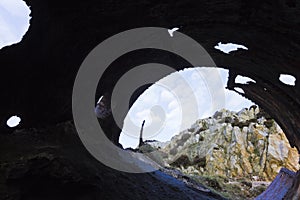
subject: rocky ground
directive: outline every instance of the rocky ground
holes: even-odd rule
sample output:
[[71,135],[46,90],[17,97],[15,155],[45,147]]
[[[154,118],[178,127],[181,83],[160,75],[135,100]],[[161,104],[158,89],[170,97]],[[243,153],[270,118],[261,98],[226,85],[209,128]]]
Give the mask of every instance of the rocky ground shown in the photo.
[[170,142],[164,144],[154,141],[150,141],[140,149],[144,152],[150,152],[154,149],[159,151],[152,152],[150,156],[163,165],[179,170],[193,179],[231,199],[249,199],[253,198],[262,192],[276,176],[282,167],[295,171],[299,170],[299,156],[296,148],[291,148],[285,135],[277,123],[267,114],[256,106],[254,106],[249,109],[244,109],[239,112],[232,112],[224,109],[215,113],[214,116],[204,119],[197,120],[188,130],[183,131],[172,138]]

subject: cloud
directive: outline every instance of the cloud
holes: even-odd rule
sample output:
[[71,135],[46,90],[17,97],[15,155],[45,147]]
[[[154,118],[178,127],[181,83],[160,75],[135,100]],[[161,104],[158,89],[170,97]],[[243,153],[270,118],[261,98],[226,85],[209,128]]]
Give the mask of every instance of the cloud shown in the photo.
[[[189,68],[172,74],[162,79],[152,86],[141,95],[130,110],[128,115],[137,123],[133,132],[137,140],[141,122],[143,119],[147,119],[144,131],[144,134],[147,139],[154,139],[162,141],[168,141],[176,134],[183,130],[188,128],[198,119],[212,116],[216,111],[225,107],[230,110],[238,111],[245,107],[250,107],[253,103],[247,100],[235,92],[225,89],[228,77],[228,70],[217,68],[208,68],[202,67],[200,68]],[[122,136],[120,142],[126,147],[128,147],[129,143],[135,144],[131,138],[127,143],[126,137]],[[124,130],[128,129],[129,123],[124,123]],[[153,114],[151,109],[160,108]]]
[[169,91],[165,90],[163,90],[162,92],[161,90],[160,98],[164,100],[165,101],[172,101],[174,98],[173,94]]
[[179,108],[177,107],[179,106],[177,101],[176,100],[175,98],[174,100],[169,103],[168,106],[168,110],[171,110]]
[[254,104],[254,103],[246,99],[240,95],[232,91],[226,90],[226,108],[232,111],[239,111],[243,108],[248,108],[252,105]]
[[15,16],[20,17],[24,17],[24,14],[28,15],[30,14],[30,10],[29,8],[24,1],[20,0],[1,0],[0,2],[0,6],[2,7],[8,12],[12,15]]

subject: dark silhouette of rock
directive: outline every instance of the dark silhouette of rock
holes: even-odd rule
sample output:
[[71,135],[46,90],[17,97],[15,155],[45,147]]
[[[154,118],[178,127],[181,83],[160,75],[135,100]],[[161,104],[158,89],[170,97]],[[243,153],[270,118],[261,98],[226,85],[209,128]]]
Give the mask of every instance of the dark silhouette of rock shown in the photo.
[[[294,199],[292,198],[286,198],[284,197],[288,194],[287,193],[291,188],[293,184],[293,181],[296,177],[296,173],[287,169],[283,168],[282,168],[274,180],[265,191],[256,198],[254,199],[259,200],[271,199],[275,200],[290,199]],[[293,193],[296,194],[298,193]]]
[[294,200],[295,199],[299,199],[300,197],[300,172],[298,171],[294,176],[293,180],[292,181],[291,180],[292,184],[285,196],[285,199],[290,199]]
[[143,140],[143,130],[145,122],[145,120],[143,120],[140,132],[139,142],[138,147],[140,147],[145,144]]

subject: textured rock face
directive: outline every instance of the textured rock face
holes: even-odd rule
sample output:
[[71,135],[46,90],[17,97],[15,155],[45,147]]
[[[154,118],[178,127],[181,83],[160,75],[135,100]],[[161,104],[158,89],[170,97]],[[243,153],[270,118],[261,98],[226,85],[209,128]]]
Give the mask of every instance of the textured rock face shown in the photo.
[[299,170],[299,156],[296,148],[291,148],[289,143],[285,135],[279,126],[274,120],[261,115],[257,106],[250,109],[244,109],[237,113],[224,110],[215,113],[213,117],[199,120],[189,129],[173,137],[170,144],[160,150],[168,154],[166,161],[172,166],[174,166],[189,174],[194,173],[204,175],[217,175],[230,178],[239,178],[244,177],[252,179],[268,181],[273,180],[282,167],[295,171]]

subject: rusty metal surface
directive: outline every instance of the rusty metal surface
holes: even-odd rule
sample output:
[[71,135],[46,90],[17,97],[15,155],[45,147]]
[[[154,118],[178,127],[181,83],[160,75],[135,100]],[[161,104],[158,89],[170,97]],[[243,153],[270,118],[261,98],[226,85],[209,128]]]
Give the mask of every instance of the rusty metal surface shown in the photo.
[[296,173],[285,168],[282,168],[274,180],[269,186],[262,194],[255,198],[255,200],[270,200],[268,199],[277,200],[282,200],[285,196],[291,187],[292,187],[293,181],[296,175]]

